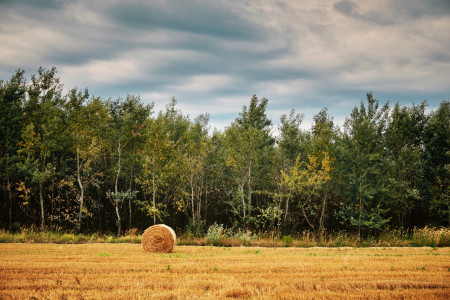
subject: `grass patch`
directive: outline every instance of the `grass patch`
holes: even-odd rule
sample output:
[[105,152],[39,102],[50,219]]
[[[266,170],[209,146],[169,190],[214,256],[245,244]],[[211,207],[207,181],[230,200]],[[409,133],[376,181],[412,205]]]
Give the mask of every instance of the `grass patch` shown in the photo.
[[[345,232],[332,233],[319,238],[310,232],[306,231],[296,236],[266,237],[239,232],[235,234],[229,233],[218,225],[215,232],[210,232],[209,236],[201,237],[192,237],[192,235],[182,234],[177,237],[177,245],[204,246],[208,245],[224,247],[252,246],[257,247],[299,247],[303,248],[310,247],[422,247],[426,246],[436,248],[450,246],[450,228],[417,228],[408,231],[395,230],[387,231],[376,237],[369,237],[359,242],[356,234]],[[22,228],[17,232],[9,232],[0,228],[0,243],[46,243],[69,244],[100,243],[122,243],[141,244],[141,236],[136,229],[125,232],[123,236],[105,235],[97,233],[91,234],[82,234],[71,232],[65,232],[60,229],[50,229],[42,231],[35,227]]]

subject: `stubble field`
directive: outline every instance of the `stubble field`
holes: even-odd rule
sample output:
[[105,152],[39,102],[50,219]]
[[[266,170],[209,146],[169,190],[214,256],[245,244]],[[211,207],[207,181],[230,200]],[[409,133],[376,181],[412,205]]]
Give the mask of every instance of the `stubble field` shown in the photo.
[[178,246],[172,254],[156,254],[144,252],[140,244],[92,244],[70,245],[46,244],[0,244],[0,299],[97,299],[101,298],[154,299],[213,299],[236,298],[263,299],[449,299],[450,259],[450,248],[267,248],[239,247],[231,248]]

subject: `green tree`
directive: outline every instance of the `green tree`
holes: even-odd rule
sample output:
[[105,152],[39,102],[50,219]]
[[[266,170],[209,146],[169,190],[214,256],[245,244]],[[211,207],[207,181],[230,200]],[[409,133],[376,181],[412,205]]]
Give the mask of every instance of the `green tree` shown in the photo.
[[321,239],[323,237],[325,229],[325,224],[328,200],[331,187],[331,176],[334,166],[334,159],[333,155],[334,151],[334,143],[336,139],[336,133],[334,127],[333,118],[328,115],[326,107],[313,117],[314,122],[312,127],[311,144],[311,148],[310,153],[317,158],[319,167],[321,166],[319,177],[321,190],[320,193],[321,202],[320,209],[320,213],[316,214],[319,216],[318,229]]
[[341,221],[357,228],[359,241],[361,241],[362,233],[383,228],[390,220],[385,217],[387,196],[387,184],[388,164],[384,148],[383,135],[389,110],[388,102],[380,108],[377,100],[373,98],[372,93],[367,93],[367,108],[362,101],[359,108],[355,107],[352,112],[350,118],[347,118],[344,126],[346,130],[340,141],[339,158],[339,164],[336,168],[340,171],[338,175],[342,198],[338,215]]
[[43,229],[45,225],[45,212],[44,199],[45,185],[55,173],[55,168],[51,160],[52,154],[60,145],[58,142],[63,130],[62,122],[64,101],[61,96],[62,86],[56,76],[56,67],[49,70],[40,67],[37,75],[32,75],[30,84],[27,89],[28,98],[24,107],[25,120],[27,124],[24,128],[22,135],[23,141],[22,148],[18,151],[22,159],[19,167],[26,173],[31,183],[37,185],[39,197],[40,224]]
[[281,203],[284,198],[285,202],[284,220],[285,226],[287,226],[289,211],[289,207],[292,195],[293,195],[291,187],[287,182],[283,174],[287,174],[296,162],[298,156],[302,157],[307,155],[307,148],[306,146],[309,141],[309,135],[302,131],[300,127],[304,116],[303,114],[296,114],[293,108],[288,115],[284,114],[280,117],[279,136],[277,141],[280,154],[279,160],[281,165],[278,168],[274,177],[277,182],[278,189],[278,193],[280,196],[280,202],[279,206],[281,209]]
[[282,154],[286,159],[286,163],[291,166],[296,160],[299,154],[306,155],[306,150],[304,146],[307,139],[306,134],[302,132],[300,127],[303,120],[304,116],[303,114],[296,114],[293,108],[288,115],[284,114],[280,117],[280,122],[279,131],[280,135],[277,141]]
[[[146,201],[140,201],[139,203],[149,216],[153,216],[153,221],[155,224],[157,218],[161,220],[168,214],[167,207],[169,204],[177,211],[184,211],[186,207],[185,201],[188,195],[185,193],[186,177],[186,170],[185,161],[182,154],[187,143],[186,136],[186,132],[189,126],[189,120],[182,115],[176,108],[176,101],[173,97],[171,101],[166,107],[166,112],[160,112],[155,120],[149,120],[149,124],[146,128],[146,142],[143,150],[142,159],[142,170],[139,181],[146,193],[150,193],[152,198],[150,203]],[[161,201],[157,202],[157,196],[161,193],[164,198],[164,203]]]
[[427,180],[427,194],[430,201],[430,210],[431,216],[434,220],[433,223],[441,225],[450,225],[450,185],[449,181],[450,175],[450,101],[442,101],[438,109],[434,111],[430,114],[429,120],[425,129],[425,150],[426,148],[425,159],[426,163],[425,176]]
[[300,154],[298,157],[294,165],[286,172],[282,171],[284,182],[288,189],[290,194],[298,199],[299,199],[298,206],[301,210],[304,219],[314,232],[317,230],[317,223],[319,223],[319,233],[322,234],[323,224],[323,219],[324,203],[322,203],[322,210],[319,202],[315,200],[320,198],[320,193],[326,183],[331,179],[330,175],[331,167],[331,160],[326,152],[318,152],[320,153],[309,154],[307,161],[301,161]]
[[90,101],[86,102],[89,97],[88,90],[80,91],[73,89],[68,94],[67,108],[68,114],[68,125],[67,129],[72,140],[75,154],[76,174],[76,179],[79,189],[78,199],[79,207],[77,221],[77,229],[81,230],[82,221],[84,216],[88,211],[85,206],[86,190],[90,185],[98,185],[100,179],[103,175],[103,167],[99,162],[102,152],[104,151],[105,137],[104,133],[106,132],[109,115],[107,110],[107,106],[99,97],[92,97]]
[[390,165],[389,183],[388,187],[390,196],[389,205],[392,214],[398,220],[398,224],[402,229],[408,225],[411,226],[410,220],[413,218],[413,214],[420,215],[423,208],[421,208],[424,194],[423,188],[424,172],[424,160],[423,142],[427,121],[427,117],[425,113],[426,104],[424,101],[420,106],[402,107],[397,103],[393,108],[385,134],[386,136],[385,141],[388,152]]
[[188,135],[188,145],[186,146],[187,150],[184,157],[188,171],[187,175],[190,188],[190,194],[192,218],[193,225],[201,223],[202,218],[201,214],[203,206],[204,198],[207,189],[206,182],[206,165],[211,146],[208,135],[208,128],[209,114],[197,116],[194,122],[189,128]]
[[16,168],[18,146],[21,141],[21,132],[24,126],[23,113],[23,105],[26,95],[26,81],[24,77],[24,71],[19,69],[13,75],[9,81],[5,82],[0,79],[0,169],[0,174],[4,188],[8,193],[8,228],[11,229],[13,217],[13,204],[15,196],[15,190],[14,186],[18,176]]
[[[140,101],[140,97],[129,95],[124,101],[120,98],[115,101],[110,101],[108,107],[110,116],[108,130],[108,147],[112,157],[113,165],[112,170],[114,181],[114,192],[108,192],[108,197],[111,201],[114,207],[117,227],[117,235],[121,235],[122,227],[121,207],[126,200],[128,200],[130,224],[131,228],[131,206],[136,194],[132,187],[132,179],[127,187],[127,177],[131,176],[129,173],[122,176],[124,168],[130,166],[130,174],[133,170],[133,146],[135,146],[134,140],[143,138],[143,130],[150,115],[153,105],[144,106]],[[120,180],[123,184],[120,188]]]
[[[260,100],[254,95],[250,102],[249,109],[245,105],[240,115],[232,125],[225,130],[225,140],[227,151],[227,166],[231,168],[233,176],[238,188],[238,195],[241,200],[242,206],[242,218],[244,223],[251,217],[252,209],[252,196],[258,183],[262,191],[263,184],[270,164],[270,155],[273,151],[274,140],[270,134],[271,127],[272,122],[266,116],[265,111],[268,101],[264,98]],[[247,190],[247,203],[245,203],[245,187]]]

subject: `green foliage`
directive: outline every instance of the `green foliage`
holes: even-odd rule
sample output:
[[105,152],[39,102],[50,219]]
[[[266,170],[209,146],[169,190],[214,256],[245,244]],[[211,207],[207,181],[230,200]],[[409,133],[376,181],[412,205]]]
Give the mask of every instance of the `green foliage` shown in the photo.
[[188,224],[186,227],[186,232],[189,238],[190,237],[201,237],[205,235],[206,223],[204,220],[194,221],[191,219],[189,219]]
[[289,234],[288,236],[284,236],[282,237],[282,241],[287,245],[291,245],[293,241],[293,239]]
[[[55,68],[40,68],[27,82],[20,68],[8,81],[0,81],[0,228],[8,228],[10,233],[3,235],[5,241],[34,241],[51,240],[70,243],[90,241],[123,242],[139,242],[136,235],[122,236],[122,231],[132,228],[143,230],[153,224],[166,223],[196,243],[205,245],[207,240],[215,244],[238,245],[256,243],[252,231],[272,239],[267,245],[285,245],[280,236],[299,236],[298,245],[355,244],[354,233],[358,236],[357,245],[373,245],[380,238],[404,245],[407,239],[414,236],[413,244],[446,244],[445,238],[430,240],[417,233],[408,237],[382,236],[389,230],[399,230],[404,234],[415,227],[449,226],[450,118],[450,103],[443,100],[439,107],[429,112],[426,103],[408,106],[381,104],[369,92],[364,101],[350,112],[342,130],[336,127],[326,108],[317,113],[309,130],[301,129],[303,114],[292,111],[281,116],[277,134],[273,130],[272,120],[267,117],[268,100],[253,95],[234,121],[222,131],[210,130],[208,113],[202,114],[192,119],[179,110],[175,98],[171,99],[165,109],[154,113],[153,106],[134,94],[114,100],[91,96],[87,89],[71,89],[65,96]],[[215,222],[231,227],[234,235],[216,234],[222,241],[204,239],[206,225]],[[65,234],[46,234],[44,228],[63,227]],[[41,231],[21,232],[20,227],[40,226]],[[346,230],[345,234],[329,237],[330,232]],[[79,234],[98,231],[99,236]]]
[[206,235],[209,241],[209,244],[214,246],[218,246],[220,241],[224,236],[224,231],[223,233],[224,227],[223,229],[223,224],[219,224],[215,223],[211,225],[210,225],[207,231],[207,233]]

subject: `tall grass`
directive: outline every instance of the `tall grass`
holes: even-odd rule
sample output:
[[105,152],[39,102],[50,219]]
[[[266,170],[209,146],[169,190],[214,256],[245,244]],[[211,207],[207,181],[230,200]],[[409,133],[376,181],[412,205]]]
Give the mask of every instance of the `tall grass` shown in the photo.
[[[305,231],[296,236],[284,236],[280,238],[275,237],[271,238],[266,235],[255,235],[238,233],[234,235],[229,233],[227,234],[216,234],[212,240],[209,235],[207,238],[194,238],[181,235],[178,241],[178,245],[203,245],[207,244],[211,245],[228,247],[233,246],[249,246],[272,247],[420,247],[424,246],[435,247],[450,247],[450,228],[432,228],[426,227],[421,229],[405,230],[391,230],[384,232],[377,236],[367,237],[360,242],[356,234],[343,231],[325,235],[320,238],[309,231]],[[222,229],[222,232],[226,231]]]
[[136,229],[128,231],[122,236],[105,235],[96,233],[92,234],[82,234],[71,232],[65,232],[59,228],[56,227],[48,228],[42,231],[34,226],[29,227],[21,227],[18,232],[10,232],[0,228],[0,243],[47,243],[70,244],[95,243],[141,243],[141,238]]
[[[177,245],[193,245],[200,246],[209,245],[229,247],[238,246],[283,247],[395,247],[420,247],[424,246],[435,247],[450,247],[450,228],[436,228],[427,227],[410,230],[392,230],[384,232],[376,237],[369,237],[362,240],[360,244],[356,234],[343,231],[326,235],[319,238],[307,230],[296,236],[284,236],[280,238],[275,237],[271,238],[263,236],[253,235],[247,232],[238,232],[233,234],[221,228],[204,237],[195,238],[186,234],[180,234],[177,240]],[[93,243],[141,243],[141,235],[137,229],[131,229],[121,236],[98,234],[82,234],[71,232],[65,232],[60,228],[51,228],[41,231],[36,227],[23,227],[17,232],[10,232],[0,228],[0,243],[47,243],[70,244]]]

